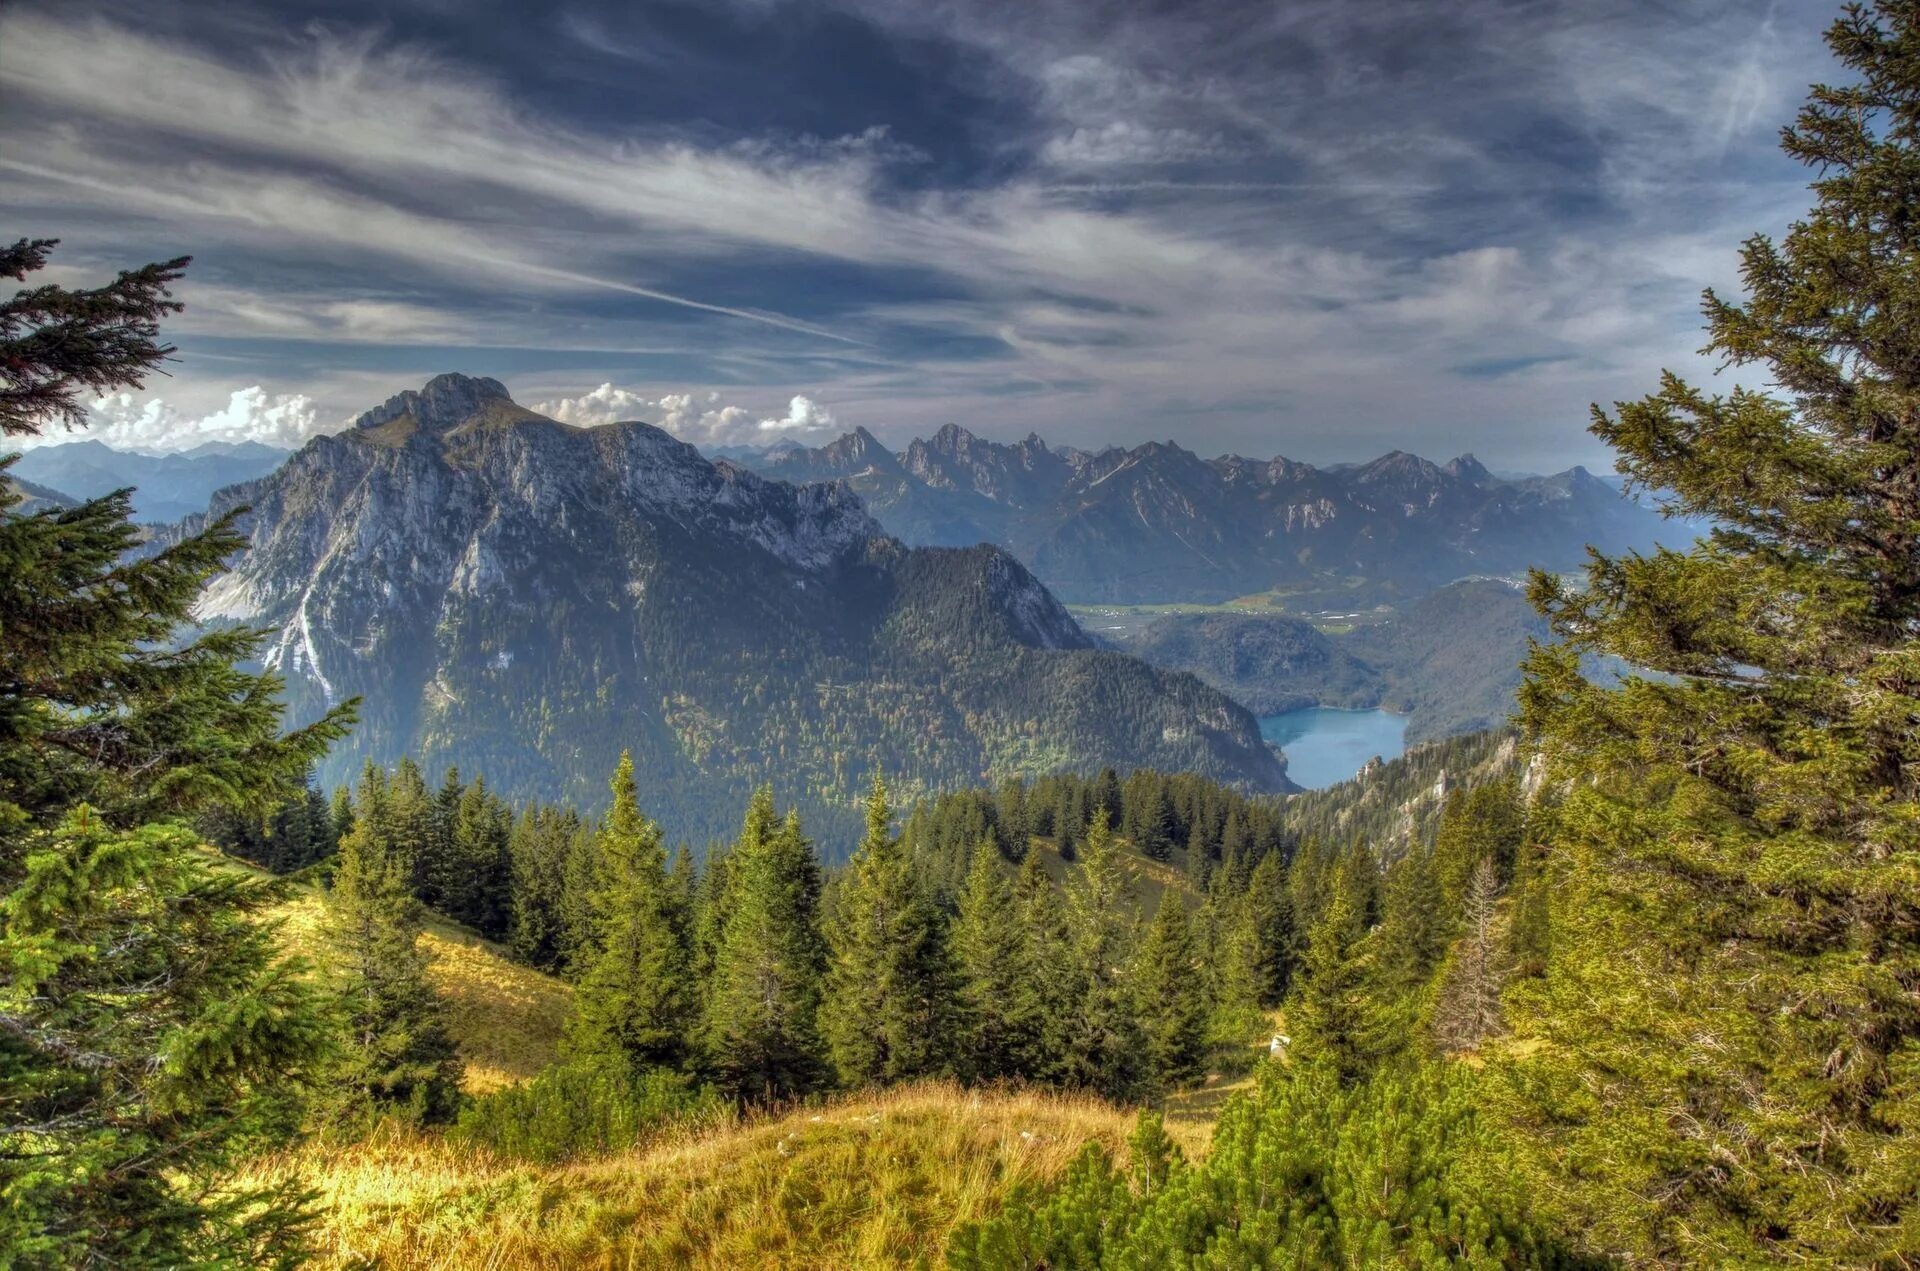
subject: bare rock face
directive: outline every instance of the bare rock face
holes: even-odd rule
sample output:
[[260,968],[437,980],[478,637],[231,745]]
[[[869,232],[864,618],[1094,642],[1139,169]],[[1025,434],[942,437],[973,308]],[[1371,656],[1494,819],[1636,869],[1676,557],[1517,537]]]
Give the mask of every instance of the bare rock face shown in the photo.
[[[248,550],[201,597],[202,618],[275,628],[265,660],[283,675],[297,719],[358,695],[363,722],[320,775],[337,782],[367,758],[457,765],[519,795],[596,802],[621,748],[633,749],[652,812],[679,833],[727,832],[747,792],[762,781],[829,817],[850,806],[876,768],[912,791],[1046,769],[1147,766],[1193,770],[1260,789],[1285,788],[1285,775],[1246,711],[1198,682],[1095,647],[1028,569],[999,548],[911,549],[888,537],[845,483],[793,485],[702,454],[644,422],[575,429],[518,407],[497,380],[444,374],[369,411],[341,435],[316,438],[268,477],[218,492],[208,516],[244,505]],[[161,540],[206,523],[197,516],[161,534]],[[885,450],[867,438],[848,450]]]

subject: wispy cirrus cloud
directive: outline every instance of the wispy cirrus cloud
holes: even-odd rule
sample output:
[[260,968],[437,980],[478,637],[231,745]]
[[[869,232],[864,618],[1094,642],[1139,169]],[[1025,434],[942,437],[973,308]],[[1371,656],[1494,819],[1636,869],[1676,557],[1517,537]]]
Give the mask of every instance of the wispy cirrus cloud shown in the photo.
[[[67,226],[82,261],[126,263],[125,252],[196,252],[176,400],[213,415],[240,381],[312,393],[323,419],[341,419],[412,377],[457,364],[495,373],[543,402],[582,402],[615,383],[701,436],[823,430],[840,416],[894,435],[943,422],[1089,442],[1172,435],[1198,448],[1345,458],[1366,447],[1467,448],[1522,464],[1592,457],[1580,434],[1585,402],[1638,392],[1661,364],[1696,367],[1693,298],[1703,281],[1732,282],[1732,244],[1802,204],[1801,177],[1770,155],[1772,127],[1820,64],[1811,46],[1825,11],[1809,3],[1760,12],[1731,0],[1584,6],[1477,0],[1415,13],[1350,3],[1240,4],[1117,10],[1093,0],[1049,0],[1029,6],[759,3],[686,15],[579,0],[551,20],[505,5],[453,24],[431,6],[384,11],[223,3],[195,10],[27,0],[0,16],[0,88],[20,126],[0,139],[8,209],[21,224]],[[1494,377],[1458,369],[1497,364],[1526,368]]]

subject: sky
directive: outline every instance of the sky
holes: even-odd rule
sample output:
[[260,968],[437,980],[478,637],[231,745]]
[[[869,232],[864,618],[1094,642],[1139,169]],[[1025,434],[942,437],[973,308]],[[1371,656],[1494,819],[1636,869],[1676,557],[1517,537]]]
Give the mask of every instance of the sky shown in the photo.
[[1819,39],[1837,5],[1756,0],[843,0],[290,2],[14,0],[0,8],[0,212],[15,233],[62,240],[45,280],[83,287],[150,259],[192,254],[169,377],[95,404],[87,437],[156,450],[247,438],[293,446],[444,370],[496,376],[524,403],[576,424],[645,418],[705,446],[824,441],[858,424],[895,446],[954,421],[981,435],[1089,446],[1170,439],[1199,452],[1342,462],[1401,448],[1439,459],[1470,450],[1497,469],[1611,465],[1586,428],[1589,406],[1651,392],[1663,367],[1728,387],[1733,378],[1700,355],[1700,289],[1739,293],[1737,245],[1753,232],[1778,234],[1809,205],[1808,174],[1776,149],[1810,82],[1838,75]]

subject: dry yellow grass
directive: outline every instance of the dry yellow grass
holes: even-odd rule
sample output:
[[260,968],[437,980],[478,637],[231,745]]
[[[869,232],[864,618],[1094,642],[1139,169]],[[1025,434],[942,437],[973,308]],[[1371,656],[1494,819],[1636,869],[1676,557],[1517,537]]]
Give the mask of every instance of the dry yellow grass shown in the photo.
[[[467,1065],[463,1085],[469,1093],[482,1094],[531,1077],[554,1061],[565,1024],[572,1009],[572,988],[561,981],[510,961],[501,951],[468,930],[435,918],[419,940],[429,958],[428,977],[446,1003],[448,1027]],[[280,922],[283,943],[289,950],[306,954],[324,968],[326,959],[318,944],[325,906],[314,892],[302,892],[277,908],[273,917]]]
[[1134,1114],[1094,1099],[1027,1092],[983,1092],[935,1082],[857,1096],[580,1164],[545,1168],[510,1162],[429,1136],[396,1137],[348,1146],[320,1146],[256,1169],[265,1174],[291,1169],[322,1192],[325,1212],[317,1265],[452,1268],[848,1268],[915,1266],[937,1262],[954,1225],[992,1214],[1017,1181],[1054,1178],[1089,1139],[1122,1151]]
[[[977,1091],[942,1082],[846,1097],[815,1108],[758,1117],[583,1162],[549,1167],[514,1161],[428,1133],[387,1133],[365,1143],[318,1142],[250,1167],[251,1181],[292,1173],[320,1193],[317,1267],[472,1268],[854,1268],[935,1265],[954,1226],[993,1214],[1015,1183],[1055,1178],[1089,1140],[1122,1153],[1136,1113],[1093,1098],[1028,1091]],[[531,1076],[554,1060],[573,994],[566,984],[509,962],[503,953],[463,928],[436,919],[420,939],[430,958],[429,974],[447,1001],[451,1031],[467,1063],[467,1088],[478,1094]],[[1168,1129],[1191,1157],[1203,1154],[1220,1104],[1248,1081],[1218,1081],[1168,1102]],[[319,942],[324,905],[317,893],[302,891],[274,912],[286,948],[326,961]]]

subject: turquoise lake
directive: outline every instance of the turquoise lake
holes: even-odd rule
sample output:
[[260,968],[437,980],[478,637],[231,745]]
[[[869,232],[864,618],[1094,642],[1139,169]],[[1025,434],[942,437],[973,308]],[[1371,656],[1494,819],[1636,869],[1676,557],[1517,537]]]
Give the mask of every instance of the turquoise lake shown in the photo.
[[1288,760],[1288,774],[1295,783],[1307,789],[1319,789],[1352,778],[1367,761],[1376,756],[1389,761],[1404,752],[1407,717],[1382,710],[1341,710],[1315,707],[1262,718],[1258,721],[1264,739],[1283,748]]

